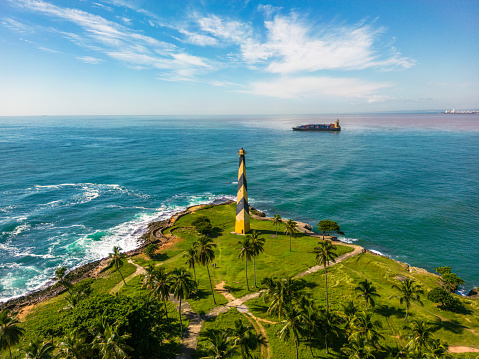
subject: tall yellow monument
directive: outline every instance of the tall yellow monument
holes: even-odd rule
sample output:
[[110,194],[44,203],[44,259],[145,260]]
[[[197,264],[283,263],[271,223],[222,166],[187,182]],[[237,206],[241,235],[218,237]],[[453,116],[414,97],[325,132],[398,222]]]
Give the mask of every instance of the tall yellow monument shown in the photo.
[[238,153],[239,157],[238,184],[237,201],[236,215],[235,232],[239,234],[246,234],[250,230],[249,207],[247,192],[246,170],[245,165],[245,157],[246,153],[242,147]]

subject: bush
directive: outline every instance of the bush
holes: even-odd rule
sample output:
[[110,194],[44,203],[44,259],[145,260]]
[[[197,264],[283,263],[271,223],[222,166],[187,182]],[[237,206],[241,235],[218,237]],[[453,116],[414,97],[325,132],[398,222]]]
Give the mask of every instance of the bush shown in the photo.
[[464,284],[464,280],[456,275],[456,274],[451,272],[451,267],[447,266],[443,267],[441,267],[435,268],[435,271],[441,275],[442,286],[451,293],[455,292],[460,285]]
[[211,222],[208,217],[204,216],[199,216],[192,224],[194,225],[197,232],[203,235],[207,235],[211,234],[213,228]]
[[440,303],[442,308],[446,310],[453,311],[459,311],[463,308],[462,304],[459,299],[450,294],[448,290],[447,290],[442,287],[436,287],[430,291],[427,295],[428,300],[432,301],[434,303]]
[[156,244],[151,243],[144,249],[144,253],[151,259],[155,257],[155,253],[158,248],[158,245]]

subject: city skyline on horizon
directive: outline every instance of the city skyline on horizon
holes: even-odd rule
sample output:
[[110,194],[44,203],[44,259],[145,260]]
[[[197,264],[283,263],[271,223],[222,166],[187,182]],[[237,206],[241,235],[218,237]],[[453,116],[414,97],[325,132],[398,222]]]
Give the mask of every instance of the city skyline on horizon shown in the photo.
[[210,1],[160,4],[137,0],[70,1],[67,6],[59,0],[7,0],[0,4],[0,116],[63,115],[236,115],[337,114],[424,112],[452,110],[477,110],[479,106],[479,49],[473,45],[479,43],[479,3],[472,1],[451,3],[447,1],[425,2],[406,1],[383,3],[372,1],[270,1],[266,3],[235,0],[225,6],[221,1]]

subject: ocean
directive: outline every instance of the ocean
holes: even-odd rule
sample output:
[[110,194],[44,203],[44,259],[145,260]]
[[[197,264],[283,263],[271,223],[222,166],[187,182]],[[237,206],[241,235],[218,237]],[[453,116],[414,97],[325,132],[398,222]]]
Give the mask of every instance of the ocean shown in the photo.
[[[248,190],[251,205],[271,215],[278,214],[317,226],[319,220],[330,219],[338,222],[345,234],[341,239],[433,272],[435,267],[448,265],[466,282],[461,291],[465,293],[479,284],[479,121],[478,115],[410,114],[377,114],[373,115],[311,116],[216,116],[180,117],[172,116],[0,117],[0,301],[27,293],[50,282],[56,268],[63,265],[72,268],[106,256],[116,244],[124,250],[132,249],[150,221],[164,219],[188,206],[209,202],[222,198],[234,199],[237,188],[238,151],[242,146],[246,151]],[[309,123],[331,123],[340,118],[342,131],[337,133],[291,131],[292,126]]]

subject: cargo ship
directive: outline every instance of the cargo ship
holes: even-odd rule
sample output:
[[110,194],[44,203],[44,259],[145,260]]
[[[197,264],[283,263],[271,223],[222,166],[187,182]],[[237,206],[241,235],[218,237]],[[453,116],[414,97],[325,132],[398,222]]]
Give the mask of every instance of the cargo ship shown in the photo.
[[292,128],[294,132],[295,131],[334,131],[336,132],[341,130],[341,128],[339,124],[339,120],[340,119],[336,120],[334,124],[314,124],[300,125]]

